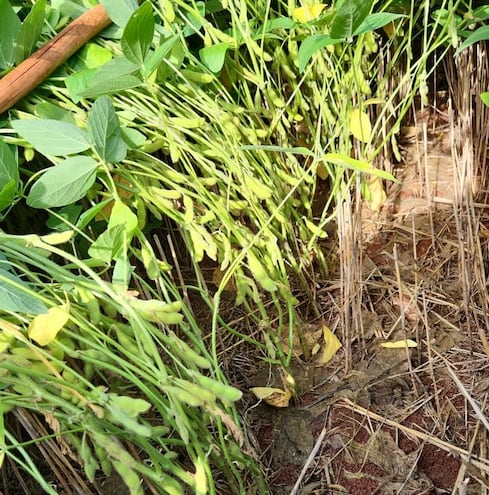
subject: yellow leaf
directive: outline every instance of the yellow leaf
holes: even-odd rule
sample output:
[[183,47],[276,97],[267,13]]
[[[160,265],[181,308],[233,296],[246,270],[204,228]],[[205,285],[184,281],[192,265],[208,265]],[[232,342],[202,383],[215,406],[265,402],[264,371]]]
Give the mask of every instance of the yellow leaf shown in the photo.
[[197,458],[194,464],[195,464],[196,471],[194,476],[195,484],[195,491],[197,495],[205,495],[208,493],[207,474],[205,468],[204,463],[201,458]]
[[67,304],[62,305],[50,308],[47,313],[38,315],[33,319],[29,325],[28,333],[30,338],[40,345],[43,346],[47,345],[55,339],[59,331],[62,329],[69,319],[69,305]]
[[320,179],[325,180],[328,178],[328,171],[325,165],[321,163],[319,163],[317,167],[316,172]]
[[318,343],[316,343],[311,350],[311,355],[314,356],[318,353],[321,347],[322,346]]
[[404,339],[399,341],[391,342],[387,342],[381,343],[381,347],[395,349],[408,347],[409,348],[413,348],[417,347],[417,343],[414,341],[410,339]]
[[369,194],[368,202],[370,207],[372,211],[377,212],[381,209],[385,202],[387,198],[385,191],[383,187],[382,180],[380,177],[374,177],[367,181],[367,186]]
[[359,140],[365,143],[369,143],[371,136],[371,126],[370,119],[367,113],[363,112],[358,109],[354,109],[350,115],[350,131],[353,136]]
[[393,38],[394,37],[395,29],[395,24],[392,22],[384,26],[383,27],[384,32],[386,33],[389,38]]
[[289,403],[292,393],[290,390],[283,390],[279,388],[269,387],[254,387],[249,389],[258,399],[262,400],[268,404],[277,407],[283,408],[288,407]]
[[41,236],[41,240],[46,243],[50,245],[54,245],[61,244],[68,242],[72,238],[74,234],[74,230],[68,230],[63,232],[58,233],[54,233]]
[[324,346],[323,353],[320,360],[320,363],[324,364],[328,363],[342,346],[341,342],[339,340],[333,332],[327,326],[323,326],[323,330]]
[[364,101],[363,103],[366,107],[366,105],[381,104],[385,103],[385,100],[381,98],[375,97],[377,98],[371,98]]
[[325,4],[314,4],[312,5],[304,6],[296,8],[293,12],[292,16],[295,22],[306,23],[311,21],[319,17],[326,6]]

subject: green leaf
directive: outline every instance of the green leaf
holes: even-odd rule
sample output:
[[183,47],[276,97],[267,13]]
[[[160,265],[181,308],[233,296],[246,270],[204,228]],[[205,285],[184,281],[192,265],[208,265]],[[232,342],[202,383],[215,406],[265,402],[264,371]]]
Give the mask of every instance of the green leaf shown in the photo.
[[165,41],[152,53],[148,56],[145,62],[144,67],[144,73],[146,77],[150,76],[153,72],[163,60],[166,55],[170,52],[178,39],[178,35],[174,35]]
[[391,174],[387,172],[373,167],[370,163],[363,161],[344,155],[337,153],[328,153],[322,157],[324,161],[330,162],[335,165],[341,166],[359,172],[383,178],[395,182],[399,181]]
[[480,94],[480,97],[484,104],[489,107],[489,92],[485,92]]
[[477,42],[485,40],[489,40],[489,26],[482,26],[475,31],[469,36],[467,38],[458,48],[455,52],[455,55],[459,54],[459,53],[473,44]]
[[136,149],[140,147],[146,140],[146,136],[137,130],[132,128],[125,127],[121,128],[122,138],[126,144],[129,149]]
[[0,139],[0,211],[11,205],[14,198],[17,192],[19,181],[19,177],[18,164],[16,156],[8,145],[4,141]]
[[28,285],[16,276],[3,269],[0,269],[0,310],[33,314],[38,314],[47,313],[48,311],[47,307],[37,298],[27,293],[29,288]]
[[34,208],[47,208],[65,206],[73,203],[82,198],[93,184],[95,180],[98,166],[97,162],[91,158],[86,156],[79,156],[69,158],[49,169],[34,183],[27,198],[27,204]]
[[129,207],[120,201],[116,201],[113,205],[108,225],[107,230],[102,233],[90,247],[88,252],[91,257],[102,261],[108,263],[115,259],[119,258],[124,245],[128,245],[131,241],[138,224],[138,217],[133,213]]
[[361,24],[355,31],[353,34],[355,37],[368,32],[374,31],[402,17],[406,17],[405,15],[393,13],[381,12],[383,13],[374,13],[367,16]]
[[276,145],[244,145],[239,148],[241,150],[249,150],[253,151],[255,150],[277,152],[296,154],[310,156],[315,156],[313,152],[309,149],[305,147],[284,147]]
[[44,154],[57,156],[74,154],[88,149],[90,145],[87,139],[85,132],[71,123],[48,119],[43,120],[16,120],[12,121],[12,126],[16,132],[28,141],[35,149]]
[[48,101],[43,101],[35,105],[35,112],[37,116],[41,119],[48,119],[68,122],[75,125],[75,120],[71,112],[60,107]]
[[142,83],[141,79],[133,75],[140,68],[128,60],[124,57],[117,57],[95,70],[95,72],[89,74],[85,79],[85,85],[84,89],[79,83],[77,90],[76,97],[94,98],[106,94],[114,93],[141,85]]
[[90,111],[88,121],[88,135],[96,151],[106,162],[113,163],[119,162],[125,158],[127,153],[127,147],[122,137],[119,121],[111,101],[109,97],[103,96],[94,103]]
[[74,103],[78,103],[83,99],[82,94],[88,88],[98,71],[97,67],[96,68],[88,69],[80,70],[69,76],[65,80],[65,85],[69,92],[71,98]]
[[112,55],[111,51],[95,43],[87,43],[77,54],[73,68],[76,71],[88,69],[98,68],[112,59]]
[[314,35],[308,37],[302,42],[298,52],[298,63],[299,71],[302,73],[310,60],[315,53],[321,49],[329,45],[340,43],[343,40],[334,39],[327,35]]
[[120,200],[115,200],[111,213],[108,225],[108,230],[118,225],[124,225],[125,230],[128,235],[132,235],[136,229],[138,225],[138,220],[137,216],[133,213],[131,209]]
[[15,58],[15,47],[18,34],[20,30],[21,24],[19,19],[12,8],[8,0],[0,0],[0,70],[13,65]]
[[286,29],[284,30],[295,28],[296,24],[291,18],[282,16],[277,18],[266,21],[263,27],[260,31],[263,34],[275,30],[282,29]]
[[199,54],[200,58],[203,64],[207,66],[211,72],[218,73],[222,68],[224,64],[226,53],[230,45],[226,43],[220,43],[200,49]]
[[73,204],[62,208],[57,211],[55,216],[52,213],[46,222],[46,225],[52,230],[63,232],[69,229],[76,224],[79,218],[83,208],[80,204]]
[[331,23],[330,34],[331,38],[338,39],[350,38],[361,25],[370,12],[372,6],[373,0],[344,0],[341,4]]
[[45,10],[46,0],[37,0],[32,7],[29,13],[22,24],[18,33],[15,53],[15,57],[17,65],[30,55],[41,34],[45,17]]
[[90,257],[104,262],[109,263],[114,259],[118,258],[122,248],[125,232],[125,225],[120,224],[103,232],[89,248],[88,253]]
[[103,5],[109,16],[114,23],[123,28],[124,28],[129,19],[134,11],[138,8],[137,0],[100,0],[99,4]]
[[122,50],[126,58],[133,63],[143,66],[145,59],[147,55],[153,39],[155,23],[154,24],[153,9],[150,2],[144,2],[132,15],[126,25],[121,41]]
[[484,5],[473,10],[473,17],[478,20],[484,20],[489,19],[489,5]]

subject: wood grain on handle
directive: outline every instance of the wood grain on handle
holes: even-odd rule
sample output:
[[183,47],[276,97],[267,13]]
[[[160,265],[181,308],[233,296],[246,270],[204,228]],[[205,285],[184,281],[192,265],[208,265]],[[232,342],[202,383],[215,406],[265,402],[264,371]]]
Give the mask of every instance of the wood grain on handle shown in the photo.
[[48,77],[51,73],[94,36],[111,23],[111,21],[102,5],[98,5],[83,14],[72,22],[54,38],[24,61],[0,80],[0,114],[10,108],[17,102]]

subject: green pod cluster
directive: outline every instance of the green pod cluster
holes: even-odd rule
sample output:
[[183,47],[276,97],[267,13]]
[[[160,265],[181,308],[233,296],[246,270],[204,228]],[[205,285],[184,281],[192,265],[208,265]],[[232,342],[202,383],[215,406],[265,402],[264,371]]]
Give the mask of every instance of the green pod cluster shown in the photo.
[[216,399],[216,395],[211,391],[198,384],[179,378],[174,378],[173,381],[178,388],[187,392],[198,398],[204,403],[211,404],[215,403]]
[[209,361],[192,348],[183,340],[178,337],[173,331],[169,330],[168,335],[168,344],[171,348],[171,351],[185,363],[188,368],[193,367],[204,369],[209,369],[213,366]]
[[221,400],[226,403],[230,403],[238,401],[242,398],[242,392],[238,389],[229,385],[216,380],[206,376],[201,375],[197,375],[196,378],[199,384],[204,388],[212,393]]

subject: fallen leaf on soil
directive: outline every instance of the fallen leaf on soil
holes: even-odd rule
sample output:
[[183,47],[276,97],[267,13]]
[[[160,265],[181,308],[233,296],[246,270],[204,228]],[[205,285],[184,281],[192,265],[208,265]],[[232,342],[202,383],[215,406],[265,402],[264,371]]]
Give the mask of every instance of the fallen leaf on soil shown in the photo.
[[[301,357],[304,353],[303,344],[307,347],[307,351],[311,353],[311,355],[315,355],[318,352],[313,352],[317,346],[321,344],[323,331],[319,325],[303,323],[305,324],[301,324],[300,329],[294,328],[293,341],[293,355],[296,357]],[[282,348],[285,353],[290,352],[290,344],[288,335],[284,335],[281,340]],[[299,331],[301,332],[301,336],[299,336]]]
[[269,387],[254,387],[249,389],[258,399],[262,400],[268,404],[272,406],[281,408],[288,407],[292,393],[290,390],[283,390],[279,388]]
[[380,211],[380,210],[385,203],[387,196],[383,186],[382,179],[379,177],[374,177],[367,181],[367,186],[369,194],[368,203],[372,211],[376,212]]
[[395,349],[408,347],[411,348],[417,347],[417,343],[414,341],[410,339],[403,339],[398,341],[390,342],[385,342],[381,343],[381,346],[385,348]]
[[319,361],[322,365],[328,363],[342,346],[341,342],[339,340],[333,332],[327,326],[323,326],[323,332],[324,346],[323,353]]
[[419,453],[415,451],[409,454],[400,449],[389,433],[381,430],[373,433],[366,443],[360,443],[355,441],[351,442],[348,452],[355,464],[361,464],[367,461],[375,464],[388,474],[404,478],[408,478],[413,469],[416,464]]
[[414,323],[418,321],[419,317],[418,309],[417,304],[413,297],[408,294],[403,294],[401,299],[397,294],[393,298],[393,303],[399,306],[405,317],[408,322]]
[[[213,270],[212,277],[212,283],[219,288],[224,277],[227,272],[222,270],[218,267]],[[233,275],[226,284],[223,290],[227,292],[233,293],[237,293],[236,286]]]

